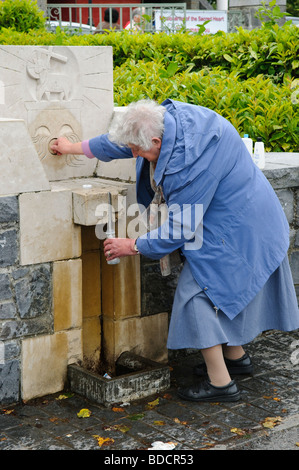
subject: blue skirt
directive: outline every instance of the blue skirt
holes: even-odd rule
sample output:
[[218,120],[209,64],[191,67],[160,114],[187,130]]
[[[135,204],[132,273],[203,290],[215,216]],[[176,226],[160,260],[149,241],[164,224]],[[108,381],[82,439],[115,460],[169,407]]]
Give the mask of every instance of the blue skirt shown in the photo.
[[270,277],[262,289],[250,303],[231,321],[220,309],[216,312],[212,303],[194,279],[187,261],[185,263],[179,279],[174,299],[167,344],[168,349],[178,349],[187,348],[202,349],[221,344],[236,346],[247,344],[262,332],[268,330],[292,331],[299,328],[299,308],[287,255],[280,266]]

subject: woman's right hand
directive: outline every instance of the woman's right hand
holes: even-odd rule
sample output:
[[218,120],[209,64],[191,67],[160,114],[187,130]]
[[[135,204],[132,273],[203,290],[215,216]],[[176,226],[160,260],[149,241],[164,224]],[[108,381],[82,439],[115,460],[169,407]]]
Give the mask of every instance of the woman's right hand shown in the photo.
[[82,149],[81,142],[73,143],[70,142],[67,138],[62,136],[63,137],[59,137],[51,146],[51,148],[57,155],[70,154],[81,154],[83,153]]

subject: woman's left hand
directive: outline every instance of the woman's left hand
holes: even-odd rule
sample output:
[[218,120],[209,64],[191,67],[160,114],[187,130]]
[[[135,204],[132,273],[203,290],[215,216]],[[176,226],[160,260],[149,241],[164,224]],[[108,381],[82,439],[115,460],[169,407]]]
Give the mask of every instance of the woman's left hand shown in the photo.
[[135,239],[126,238],[109,238],[104,241],[104,253],[108,262],[116,258],[119,258],[130,255],[136,255],[137,253],[134,248]]

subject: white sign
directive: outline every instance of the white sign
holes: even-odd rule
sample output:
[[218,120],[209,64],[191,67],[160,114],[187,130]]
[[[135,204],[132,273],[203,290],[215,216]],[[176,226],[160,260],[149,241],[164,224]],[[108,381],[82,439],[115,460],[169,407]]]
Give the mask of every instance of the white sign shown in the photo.
[[199,31],[199,26],[204,24],[206,21],[205,28],[206,28],[204,34],[213,34],[220,30],[226,32],[227,32],[227,11],[211,10],[212,11],[202,10],[186,10],[186,17],[185,19],[182,10],[162,10],[162,9],[155,12],[155,25],[156,31],[170,31],[172,32],[177,31],[185,27],[188,31],[197,32]]

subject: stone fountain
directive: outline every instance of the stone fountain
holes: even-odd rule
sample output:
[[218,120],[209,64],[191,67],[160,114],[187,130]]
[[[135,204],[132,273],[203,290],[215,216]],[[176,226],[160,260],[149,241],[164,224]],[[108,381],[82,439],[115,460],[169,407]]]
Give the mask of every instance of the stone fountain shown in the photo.
[[[129,257],[116,266],[108,266],[103,258],[102,241],[96,234],[96,227],[103,227],[107,220],[96,208],[107,202],[107,193],[111,193],[115,217],[119,222],[126,213],[127,207],[135,202],[135,172],[134,161],[105,163],[77,155],[55,156],[51,151],[52,140],[64,135],[74,142],[90,138],[107,131],[109,123],[115,111],[113,105],[113,68],[111,47],[17,46],[0,46],[0,112],[1,157],[0,165],[0,403],[5,404],[61,391],[68,384],[75,391],[107,405],[113,400],[128,400],[166,389],[169,384],[169,370],[167,366],[166,338],[168,326],[168,313],[160,308],[154,312],[145,310],[141,292],[142,273],[140,257]],[[106,371],[111,379],[103,377]]]

